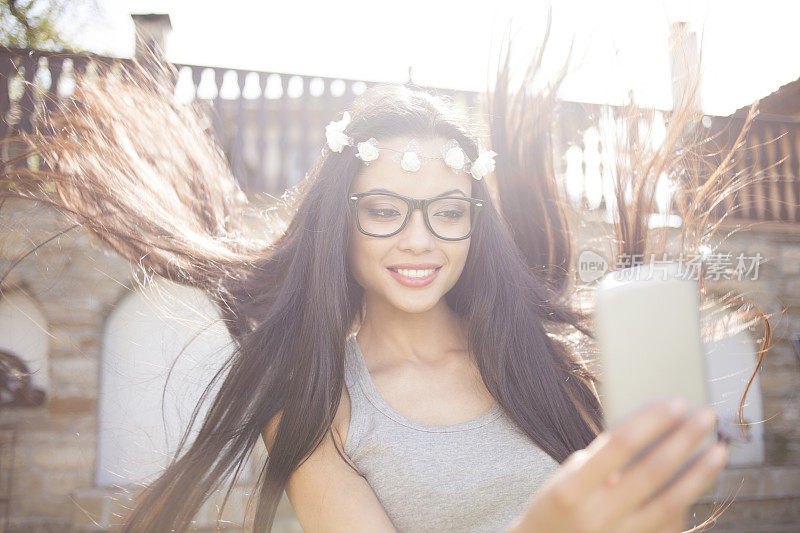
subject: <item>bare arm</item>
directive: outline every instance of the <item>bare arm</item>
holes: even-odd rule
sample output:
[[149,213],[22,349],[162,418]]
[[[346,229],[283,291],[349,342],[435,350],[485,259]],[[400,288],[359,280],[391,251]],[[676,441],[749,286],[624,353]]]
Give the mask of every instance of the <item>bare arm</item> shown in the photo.
[[[329,434],[307,460],[291,475],[285,489],[300,524],[306,533],[363,532],[397,532],[382,505],[366,480],[345,463],[339,455]],[[271,449],[278,420],[276,416],[262,434],[267,450]],[[336,417],[349,419],[349,402],[342,401]],[[339,440],[338,444],[342,449],[342,443],[337,431],[333,431]]]

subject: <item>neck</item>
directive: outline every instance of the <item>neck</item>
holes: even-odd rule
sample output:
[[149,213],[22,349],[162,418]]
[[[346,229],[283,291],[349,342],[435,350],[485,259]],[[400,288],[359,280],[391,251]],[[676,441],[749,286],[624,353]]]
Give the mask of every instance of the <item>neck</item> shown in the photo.
[[[418,313],[407,313],[385,302],[376,302],[367,298],[364,321],[358,331],[357,340],[365,356],[377,365],[392,365],[412,361],[440,364],[456,357],[463,357],[467,349],[467,331],[465,321],[451,310],[443,297],[432,309]],[[367,352],[373,356],[366,356]]]

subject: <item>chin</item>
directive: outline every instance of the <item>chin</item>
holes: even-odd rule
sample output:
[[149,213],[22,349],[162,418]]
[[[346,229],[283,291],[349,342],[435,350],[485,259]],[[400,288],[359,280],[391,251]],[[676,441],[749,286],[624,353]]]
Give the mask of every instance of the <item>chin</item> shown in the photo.
[[425,296],[427,297],[411,298],[389,298],[388,302],[397,309],[412,314],[425,312],[435,307],[441,297],[437,297]]

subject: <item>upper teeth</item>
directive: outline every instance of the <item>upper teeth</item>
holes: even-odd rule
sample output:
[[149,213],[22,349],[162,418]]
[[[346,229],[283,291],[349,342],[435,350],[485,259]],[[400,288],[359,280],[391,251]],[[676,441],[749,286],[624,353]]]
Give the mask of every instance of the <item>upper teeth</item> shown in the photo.
[[423,270],[411,269],[392,269],[404,276],[409,277],[425,277],[430,275],[437,269],[427,269]]

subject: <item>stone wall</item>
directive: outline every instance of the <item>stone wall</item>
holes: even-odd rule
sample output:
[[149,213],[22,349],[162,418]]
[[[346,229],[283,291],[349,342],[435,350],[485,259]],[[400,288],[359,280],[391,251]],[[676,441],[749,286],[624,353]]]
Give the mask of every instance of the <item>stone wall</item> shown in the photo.
[[[3,285],[4,293],[21,290],[41,307],[50,339],[48,370],[50,381],[44,406],[0,409],[0,427],[9,428],[14,436],[9,477],[0,478],[8,484],[8,522],[6,530],[11,532],[108,530],[129,503],[129,491],[119,489],[94,487],[97,440],[97,411],[103,329],[105,321],[116,302],[134,287],[135,268],[81,228],[67,232],[41,248],[16,266]],[[8,201],[0,212],[0,268],[4,273],[14,259],[71,224],[53,210],[32,202]],[[276,524],[276,531],[299,531],[285,495]],[[241,518],[246,487],[241,486],[234,494],[223,518],[235,522]],[[198,527],[206,526],[212,529],[221,495],[217,495],[206,504],[198,517]]]
[[[693,506],[690,525],[697,525],[736,495],[736,499],[717,522],[714,532],[774,532],[795,531],[800,523],[800,363],[800,357],[792,344],[792,336],[800,333],[800,227],[770,223],[734,231],[735,224],[723,224],[709,244],[713,253],[750,256],[763,255],[756,280],[744,275],[742,281],[705,276],[709,297],[718,298],[733,289],[741,293],[770,316],[772,343],[758,371],[763,412],[765,460],[763,465],[727,466],[716,485]],[[572,219],[576,241],[576,256],[583,250],[595,250],[608,259],[613,257],[605,235],[614,229],[608,224]],[[679,230],[672,228],[667,231],[668,258],[678,258]],[[764,334],[764,327],[755,327],[751,333],[759,347]],[[577,289],[591,295],[592,284],[585,284],[576,279]],[[748,401],[760,391],[752,389],[748,393]],[[753,369],[749,367],[741,376],[749,378]],[[652,233],[656,238],[662,229]]]
[[[94,479],[101,344],[104,323],[115,303],[132,288],[134,268],[81,229],[72,229],[18,264],[3,284],[3,291],[22,290],[42,309],[50,341],[48,370],[50,382],[45,406],[30,408],[8,408],[0,411],[0,425],[13,430],[14,438],[8,489],[8,531],[84,531],[108,529],[128,497],[125,490],[94,487]],[[774,343],[759,372],[764,404],[766,459],[765,465],[727,469],[716,490],[720,498],[742,484],[741,494],[719,523],[718,531],[786,531],[800,520],[800,406],[797,395],[800,385],[800,366],[790,338],[800,330],[800,233],[796,228],[775,227],[733,235],[721,250],[762,254],[766,259],[758,280],[741,285],[767,313],[784,312],[781,318],[773,317]],[[0,268],[5,271],[11,261],[69,224],[51,209],[28,202],[7,202],[0,212]],[[274,531],[301,531],[284,496]],[[575,231],[579,249],[596,246],[600,228],[585,227]],[[228,515],[234,522],[241,516],[243,496],[249,487],[240,487]],[[214,504],[212,500],[200,515],[198,526],[213,526]],[[695,505],[696,518],[708,516],[714,500],[710,498]],[[725,283],[713,284],[714,290],[725,290]]]

